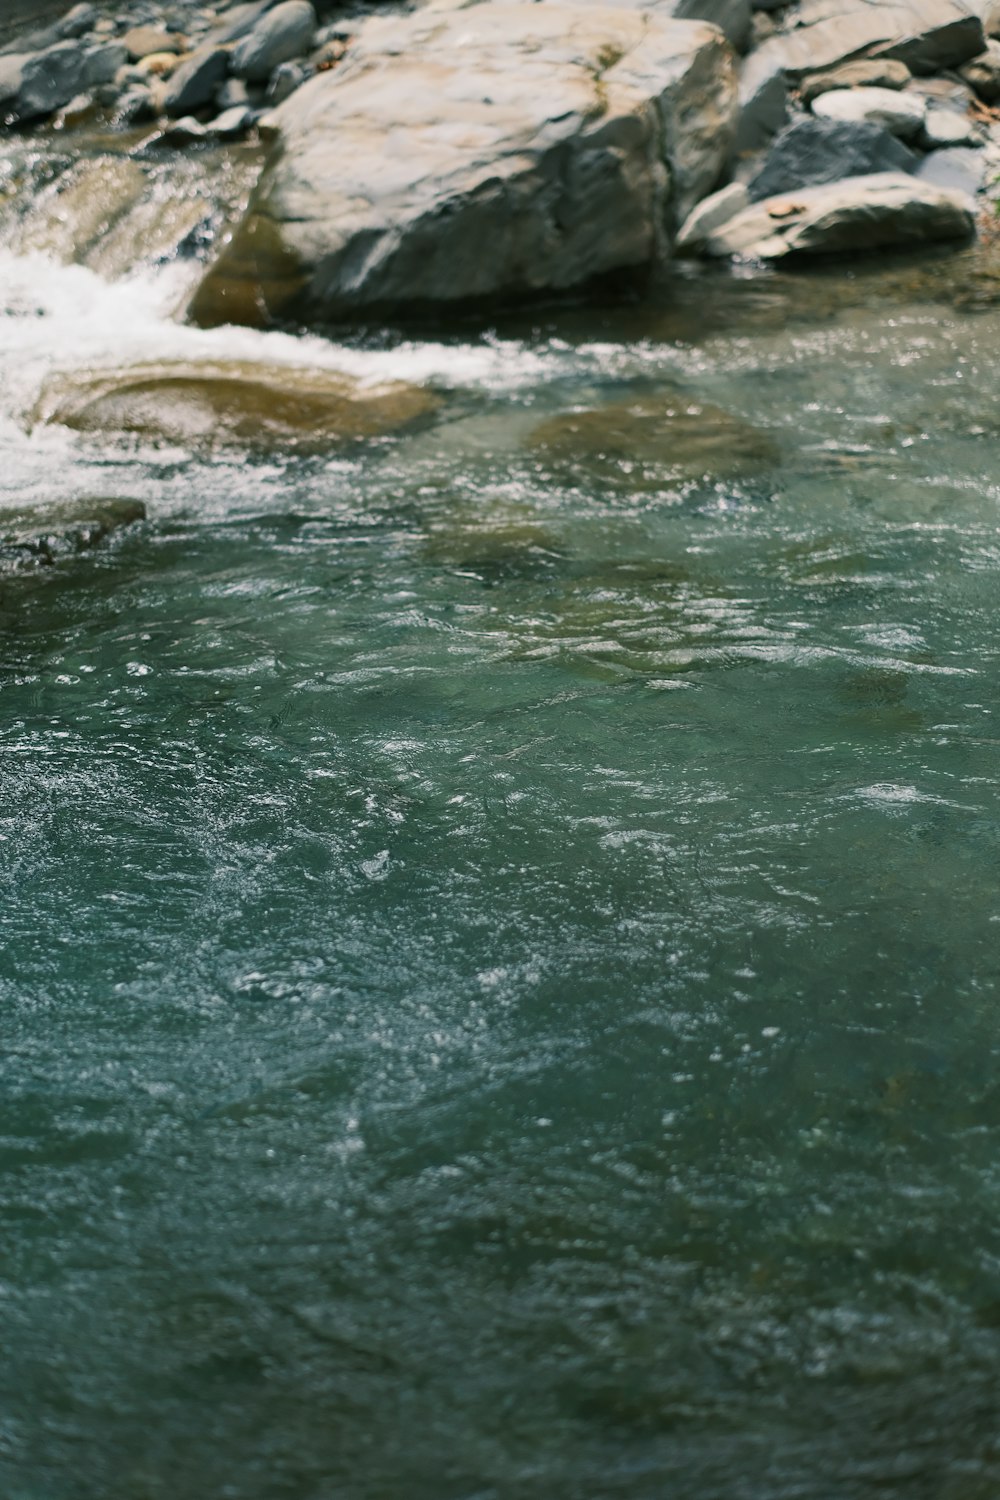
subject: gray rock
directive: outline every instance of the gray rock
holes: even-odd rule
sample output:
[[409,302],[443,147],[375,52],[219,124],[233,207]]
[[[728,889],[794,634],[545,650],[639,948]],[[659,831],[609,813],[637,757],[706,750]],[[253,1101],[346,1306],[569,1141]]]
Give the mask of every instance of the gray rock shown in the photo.
[[301,56],[312,48],[316,32],[316,14],[308,0],[285,0],[266,13],[249,34],[235,48],[232,58],[232,73],[250,82],[265,82],[279,65]]
[[84,53],[84,85],[88,88],[93,88],[113,81],[119,69],[127,62],[127,52],[118,42],[109,42],[87,49]]
[[708,254],[774,260],[793,254],[840,253],[968,238],[974,230],[974,215],[968,197],[903,174],[886,173],[837,182],[758,202],[713,233],[707,241]]
[[960,0],[883,0],[876,4],[865,0],[803,0],[796,15],[797,26],[765,42],[762,51],[773,57],[793,77],[825,70],[864,54],[900,59],[916,74],[929,74],[964,63],[982,51],[984,40],[981,19]]
[[246,84],[241,79],[229,78],[221,86],[217,92],[215,101],[221,112],[239,106],[247,106],[250,101]]
[[[13,105],[15,117],[22,120],[50,114],[62,104],[68,102],[83,86],[82,60],[79,47],[73,42],[67,41],[49,46],[45,51],[21,59],[20,86]],[[16,75],[16,69],[11,69],[7,76],[10,83]]]
[[675,240],[675,249],[681,253],[697,253],[713,233],[751,205],[749,194],[744,185],[735,183],[719,190],[705,199],[695,208],[682,227]]
[[910,140],[920,135],[926,114],[926,101],[917,95],[876,87],[861,87],[850,89],[838,89],[824,93],[812,103],[813,114],[818,117],[850,122],[867,121],[883,127],[901,139]]
[[220,140],[229,140],[243,137],[254,121],[254,112],[246,105],[236,105],[219,114],[215,119],[209,122],[206,128],[209,134]]
[[154,118],[156,113],[153,93],[149,88],[141,85],[132,85],[120,96],[115,106],[112,122],[115,127],[122,128]]
[[731,50],[715,28],[633,9],[497,2],[450,13],[423,11],[368,22],[338,69],[314,77],[266,119],[280,147],[244,219],[196,294],[191,314],[201,322],[261,321],[290,314],[315,320],[502,296],[516,298],[581,285],[601,274],[654,265],[668,250],[667,235],[717,183],[731,151],[736,113],[736,85]]
[[117,70],[127,59],[123,48],[113,43],[82,48],[78,42],[67,40],[25,60],[22,71],[21,86],[15,104],[16,116],[22,120],[30,120],[48,115],[67,104],[79,93],[86,92],[112,80]]
[[891,89],[902,89],[909,83],[911,76],[909,68],[898,59],[861,59],[848,63],[824,73],[807,75],[800,84],[800,91],[803,102],[808,106],[817,98],[831,90],[869,86]]
[[964,193],[973,199],[983,186],[986,178],[987,162],[986,154],[980,149],[968,148],[947,148],[931,152],[921,161],[914,175],[919,179],[943,188]]
[[306,80],[309,75],[308,70],[300,64],[286,61],[277,67],[271,77],[266,94],[266,102],[274,108],[286,101]]
[[181,50],[181,45],[175,33],[170,33],[160,28],[151,26],[139,26],[126,31],[121,38],[121,44],[126,48],[130,61],[135,62],[152,54],[169,52],[176,53]]
[[0,111],[6,112],[8,108],[15,106],[22,86],[25,66],[32,59],[26,54],[5,54],[0,57]]
[[[575,0],[576,4],[598,6],[605,9],[610,6],[649,11],[663,18],[707,21],[720,29],[737,51],[744,51],[750,39],[752,24],[751,0]],[[432,0],[433,8],[444,9],[457,8],[453,0]],[[342,25],[325,29],[335,34],[343,35]]]
[[[668,11],[679,19],[702,20],[718,26],[738,52],[744,52],[749,44],[752,22],[751,0],[671,0],[667,0]],[[663,6],[663,0],[658,8]]]
[[194,53],[176,69],[170,78],[163,99],[163,111],[170,116],[180,117],[209,105],[226,76],[229,66],[229,52],[220,46],[202,49]]
[[739,98],[740,112],[735,145],[736,154],[742,156],[760,151],[780,130],[788,118],[788,85],[783,68],[770,58],[758,52],[750,55],[741,69],[739,84]]
[[1000,100],[1000,41],[990,40],[982,53],[960,69],[961,76],[974,90],[978,97],[988,104],[993,104]]
[[927,110],[920,144],[926,150],[966,147],[975,147],[981,144],[981,135],[974,123],[966,115],[951,109],[932,107]]
[[249,34],[265,14],[275,6],[277,0],[250,0],[250,3],[230,7],[220,24],[211,31],[210,40],[213,45],[224,45],[238,41]]
[[947,76],[935,78],[914,78],[906,86],[906,92],[918,93],[927,101],[928,107],[932,104],[942,107],[966,111],[975,98],[975,91],[955,73]]
[[838,181],[842,179],[888,172],[903,173],[913,171],[918,158],[884,128],[867,122],[853,123],[806,117],[791,124],[777,137],[763,166],[749,184],[751,200],[759,201],[774,195]]
[[75,39],[94,29],[101,19],[100,13],[94,4],[78,3],[51,28],[59,40]]
[[162,131],[161,139],[171,144],[188,144],[204,140],[209,133],[207,127],[203,125],[193,116],[188,115],[181,118],[174,120]]

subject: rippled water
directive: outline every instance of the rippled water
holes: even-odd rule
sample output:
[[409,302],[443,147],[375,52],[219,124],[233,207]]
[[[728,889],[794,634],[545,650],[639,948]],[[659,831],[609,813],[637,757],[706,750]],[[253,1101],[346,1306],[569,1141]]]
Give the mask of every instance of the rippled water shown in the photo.
[[[483,337],[381,344],[182,330],[161,319],[147,282],[121,286],[7,257],[1,341],[0,495],[9,503],[68,493],[138,496],[150,518],[101,553],[4,580],[0,597],[0,852],[5,940],[2,956],[0,1489],[13,1500],[398,1500],[767,1500],[889,1496],[987,1500],[1000,1486],[998,851],[999,314],[909,297],[907,280],[685,282],[662,307],[569,315]],[[330,458],[201,457],[23,428],[42,379],[54,368],[218,352],[430,381],[443,403],[431,427]],[[715,406],[760,434],[763,457],[746,473],[705,481],[679,473],[663,454],[539,448],[538,426],[567,412],[668,398]]]

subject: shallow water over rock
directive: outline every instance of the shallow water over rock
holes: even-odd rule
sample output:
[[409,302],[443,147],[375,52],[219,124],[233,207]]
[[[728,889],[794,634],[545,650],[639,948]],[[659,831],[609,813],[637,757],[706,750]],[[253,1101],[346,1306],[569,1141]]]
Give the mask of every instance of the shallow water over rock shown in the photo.
[[[0,1488],[45,1500],[320,1497],[816,1500],[987,1500],[1000,1482],[997,1448],[997,904],[992,873],[1000,842],[996,614],[1000,526],[992,395],[1000,313],[956,308],[987,262],[813,279],[682,283],[659,307],[598,309],[451,339],[326,340],[172,325],[173,273],[107,288],[88,271],[6,258],[0,341],[0,505],[120,493],[145,504],[148,518],[91,554],[4,579],[0,595],[0,866],[6,934],[0,965],[6,1063],[0,1117],[4,1236]],[[432,421],[347,452],[259,453],[34,427],[30,416],[47,382],[139,362],[201,361],[421,384],[440,403]],[[586,459],[556,471],[529,438],[567,413],[627,408],[674,388],[774,443],[782,463],[744,472],[677,473],[654,453],[642,487]]]

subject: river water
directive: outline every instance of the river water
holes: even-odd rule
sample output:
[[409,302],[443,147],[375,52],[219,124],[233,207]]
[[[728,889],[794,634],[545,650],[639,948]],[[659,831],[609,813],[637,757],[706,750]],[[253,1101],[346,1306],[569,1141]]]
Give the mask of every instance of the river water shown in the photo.
[[[448,337],[326,339],[179,327],[174,266],[109,286],[91,271],[4,252],[0,330],[0,505],[101,493],[144,500],[149,518],[97,553],[4,579],[0,593],[0,878],[3,884],[0,1313],[0,1490],[11,1500],[786,1500],[987,1500],[1000,1487],[1000,1119],[998,977],[1000,487],[994,283],[975,256],[855,274],[684,278],[649,305],[551,313]],[[29,425],[39,388],[52,370],[219,356],[419,381],[441,395],[437,416],[408,433],[335,454],[198,453]],[[648,413],[676,401],[725,414],[703,478],[659,443]],[[611,406],[628,441],[571,422]]]

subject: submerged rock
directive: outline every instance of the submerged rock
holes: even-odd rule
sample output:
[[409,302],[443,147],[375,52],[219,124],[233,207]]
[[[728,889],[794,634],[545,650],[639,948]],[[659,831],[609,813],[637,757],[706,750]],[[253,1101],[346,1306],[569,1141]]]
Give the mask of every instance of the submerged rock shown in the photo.
[[666,483],[733,477],[776,466],[780,456],[774,440],[765,432],[713,405],[679,391],[645,395],[597,408],[560,414],[542,423],[530,436],[527,446],[557,466],[633,490]]
[[50,502],[0,511],[0,569],[52,563],[60,556],[89,549],[116,532],[145,518],[146,509],[142,502],[128,498],[104,497],[88,497],[78,500]]
[[650,267],[666,250],[665,236],[717,182],[730,154],[737,107],[733,56],[717,29],[626,8],[503,3],[449,13],[426,11],[367,24],[338,69],[313,78],[266,119],[281,148],[242,225],[194,297],[191,316],[202,323],[261,322],[286,316],[326,319],[579,287],[600,274]]
[[775,196],[759,202],[727,222],[707,238],[707,253],[719,256],[738,255],[751,258],[776,259],[795,253],[822,253],[852,251],[967,238],[974,230],[974,216],[968,197],[903,174],[882,173]]
[[290,448],[320,451],[350,441],[389,434],[433,413],[439,400],[425,389],[399,382],[368,386],[339,373],[292,367],[285,368],[234,362],[158,364],[54,379],[43,391],[34,415],[35,422],[60,424],[82,432],[118,433],[201,448],[228,445],[266,451]]

